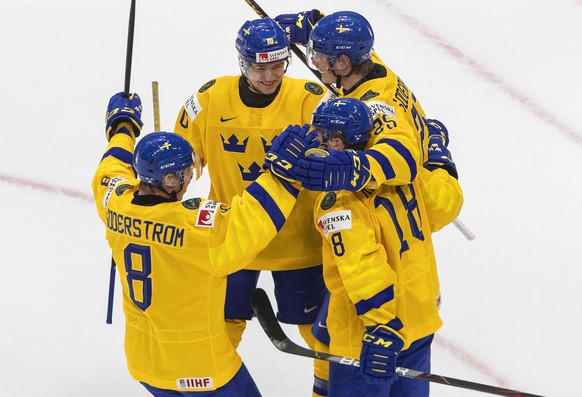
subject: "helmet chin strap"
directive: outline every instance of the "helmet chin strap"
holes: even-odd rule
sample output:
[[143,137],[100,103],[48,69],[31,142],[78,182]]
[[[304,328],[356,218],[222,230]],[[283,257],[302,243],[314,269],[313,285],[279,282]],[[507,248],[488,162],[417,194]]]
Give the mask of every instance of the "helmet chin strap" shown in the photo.
[[327,71],[331,71],[332,73],[336,78],[336,82],[335,84],[338,89],[342,87],[342,83],[341,82],[342,78],[350,76],[353,72],[353,66],[347,75],[343,76],[338,75],[335,71],[335,60],[334,63],[330,66],[332,67],[328,67]]
[[180,188],[176,191],[175,190],[170,192],[166,190],[163,186],[163,184],[158,187],[166,194],[169,195],[171,199],[177,200],[177,194],[181,192],[183,190],[184,184],[184,177],[182,174],[182,176],[179,183]]

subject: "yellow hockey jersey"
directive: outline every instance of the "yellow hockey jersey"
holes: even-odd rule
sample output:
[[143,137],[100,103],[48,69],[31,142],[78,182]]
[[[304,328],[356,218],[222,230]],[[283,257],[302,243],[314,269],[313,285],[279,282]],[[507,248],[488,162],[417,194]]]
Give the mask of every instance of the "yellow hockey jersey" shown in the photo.
[[400,186],[381,185],[377,191],[365,190],[354,193],[344,191],[323,193],[319,197],[315,207],[315,222],[323,238],[323,268],[325,283],[330,292],[330,298],[327,325],[330,336],[330,353],[358,358],[361,350],[364,327],[380,324],[387,324],[403,336],[406,349],[413,342],[438,330],[442,324],[438,311],[440,303],[439,285],[430,229],[424,221],[427,217],[422,197],[418,193],[418,181],[408,185]]
[[[385,175],[390,173],[391,164],[389,160],[391,155],[387,145],[376,145],[392,137],[397,130],[401,134],[409,133],[414,135],[416,146],[419,152],[419,165],[416,176],[421,178],[420,188],[425,199],[425,203],[429,212],[429,221],[433,232],[440,229],[454,220],[460,212],[463,202],[463,194],[458,181],[443,170],[438,170],[432,173],[421,166],[426,160],[428,148],[426,120],[425,112],[412,92],[400,78],[380,60],[376,53],[372,51],[372,59],[375,65],[371,73],[364,80],[346,92],[343,88],[339,90],[341,96],[357,98],[365,102],[369,107],[376,118],[375,123],[376,127],[368,146],[375,150],[374,157],[375,161],[372,166],[371,171],[372,177],[380,184],[385,183]],[[381,114],[385,115],[383,124],[379,122],[378,118]],[[388,181],[389,186],[397,184],[392,181]],[[411,181],[402,181],[405,185]]]
[[133,201],[140,185],[131,167],[134,139],[123,133],[113,136],[94,176],[92,186],[98,214],[106,227],[106,237],[119,271],[123,294],[123,308],[126,320],[125,350],[129,371],[135,379],[159,388],[187,391],[213,390],[226,384],[241,367],[241,359],[231,344],[225,329],[224,312],[227,275],[244,267],[262,250],[281,228],[296,202],[298,191],[285,182],[281,182],[268,172],[264,173],[245,189],[240,196],[230,197],[230,206],[214,201],[196,198],[180,202],[162,202],[151,206],[137,205]]
[[[176,120],[175,131],[190,142],[209,172],[211,184],[209,199],[230,203],[233,197],[239,194],[261,174],[265,155],[275,138],[290,124],[311,123],[312,113],[318,105],[327,99],[329,94],[319,84],[306,80],[284,77],[279,92],[271,103],[264,107],[248,107],[242,101],[239,94],[239,81],[242,76],[226,76],[209,81],[187,100]],[[318,193],[303,190],[291,215],[278,236],[252,262],[246,269],[265,270],[287,270],[305,268],[321,264],[321,240],[313,225],[313,205]]]

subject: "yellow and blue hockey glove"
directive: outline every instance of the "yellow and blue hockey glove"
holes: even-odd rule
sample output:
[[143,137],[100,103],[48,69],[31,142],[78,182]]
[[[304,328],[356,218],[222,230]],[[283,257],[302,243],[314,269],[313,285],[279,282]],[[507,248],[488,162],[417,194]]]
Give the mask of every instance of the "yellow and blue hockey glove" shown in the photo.
[[358,191],[362,189],[367,185],[371,178],[369,161],[363,151],[343,150],[339,151],[329,149],[325,150],[319,149],[308,154],[304,159],[299,161],[299,165],[296,172],[297,180],[301,182],[303,187],[310,190],[319,191],[337,191],[341,190]]
[[274,18],[285,32],[287,35],[291,43],[306,45],[309,39],[310,33],[315,25],[324,15],[318,9],[314,9],[309,11],[305,11],[295,14],[283,14],[279,15]]
[[397,367],[397,357],[404,345],[404,341],[396,331],[385,325],[378,325],[374,327],[368,327],[362,338],[362,348],[360,358],[360,367],[365,381],[370,384],[381,383],[392,383],[398,379],[398,375],[395,371]]
[[111,97],[107,108],[106,117],[106,137],[108,142],[116,132],[117,125],[121,122],[130,122],[133,127],[133,133],[135,137],[139,137],[143,122],[141,121],[142,107],[141,100],[138,94],[130,92],[129,97],[125,97],[123,92],[119,92]]
[[312,148],[318,147],[320,143],[317,139],[317,133],[314,131],[309,132],[310,126],[306,124],[302,127],[295,125],[289,125],[274,141],[270,150],[266,153],[265,158],[264,169],[270,169],[272,173],[279,177],[292,183],[296,181],[295,169],[299,160],[304,158],[306,151]]
[[448,149],[449,137],[447,128],[439,121],[435,119],[427,119],[428,137],[428,156],[427,160],[424,164],[424,167],[432,171],[437,168],[441,168],[447,171],[452,176],[458,180],[458,175],[456,166]]

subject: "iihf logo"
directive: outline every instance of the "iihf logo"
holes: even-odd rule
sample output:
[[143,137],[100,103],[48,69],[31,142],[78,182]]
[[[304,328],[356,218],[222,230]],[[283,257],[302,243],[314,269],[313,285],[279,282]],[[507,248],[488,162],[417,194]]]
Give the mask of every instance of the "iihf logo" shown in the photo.
[[197,389],[206,389],[213,388],[214,386],[212,377],[198,378],[190,377],[192,378],[180,378],[176,380],[177,387],[180,389],[194,388]]

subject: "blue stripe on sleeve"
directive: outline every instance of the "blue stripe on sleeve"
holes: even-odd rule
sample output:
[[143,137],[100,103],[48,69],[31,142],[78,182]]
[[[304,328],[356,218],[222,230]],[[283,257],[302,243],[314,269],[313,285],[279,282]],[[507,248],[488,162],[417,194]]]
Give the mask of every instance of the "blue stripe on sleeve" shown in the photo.
[[[393,139],[384,138],[379,140],[376,144],[386,144],[395,149],[400,156],[404,158],[410,170],[411,176],[411,182],[416,177],[417,171],[417,165],[412,155],[408,149],[398,141]],[[367,150],[365,153],[375,159],[379,163],[385,174],[387,180],[394,178],[395,174],[394,170],[388,158],[387,158],[380,152],[373,150]]]
[[402,329],[403,328],[403,324],[399,318],[397,317],[396,316],[393,320],[389,321],[386,325],[396,331],[398,331]]
[[265,210],[271,219],[278,232],[281,229],[286,219],[274,200],[270,195],[259,183],[254,182],[245,190],[258,201]]
[[106,158],[110,156],[114,157],[119,160],[131,166],[132,165],[133,155],[132,153],[124,149],[117,147],[112,147],[104,154],[101,161]]
[[384,304],[394,299],[394,286],[392,285],[379,292],[371,298],[357,302],[355,306],[358,317],[362,315],[373,309],[376,309],[380,307]]

